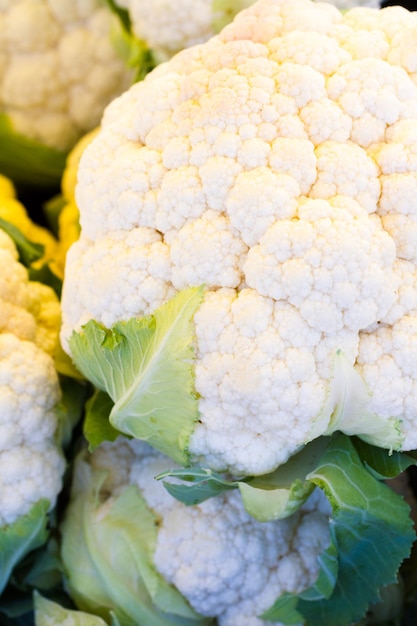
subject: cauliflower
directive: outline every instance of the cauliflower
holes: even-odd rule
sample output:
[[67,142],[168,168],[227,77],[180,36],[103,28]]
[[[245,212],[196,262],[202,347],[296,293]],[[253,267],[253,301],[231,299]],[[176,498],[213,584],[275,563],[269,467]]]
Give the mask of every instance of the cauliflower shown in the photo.
[[[117,0],[116,4],[128,11],[133,33],[138,39],[146,42],[156,59],[160,61],[166,60],[178,51],[196,44],[202,43],[207,40],[228,23],[239,12],[253,4],[254,0],[184,0],[174,3],[163,0],[155,0],[151,3],[145,3],[141,0]],[[380,8],[379,0],[324,0],[344,10],[357,6]]]
[[[82,232],[68,254],[62,302],[63,312],[62,342],[80,370],[116,402],[110,420],[119,430],[138,437],[150,438],[152,410],[163,421],[151,431],[156,447],[177,460],[243,476],[265,474],[284,463],[308,441],[339,429],[386,448],[414,449],[417,442],[414,329],[417,313],[413,198],[416,187],[417,88],[414,62],[405,45],[417,27],[417,15],[397,6],[379,10],[358,8],[342,13],[329,4],[300,0],[259,0],[212,40],[180,52],[114,101],[105,111],[101,131],[81,156],[76,193]],[[136,317],[158,314],[163,330],[178,317],[183,301],[164,309],[174,296],[204,283],[204,297],[194,308],[188,338],[194,350],[181,356],[192,368],[191,384],[178,377],[158,378],[158,368],[176,366],[160,336],[150,347],[133,338],[132,344],[155,363],[155,370],[122,351],[125,323]],[[89,320],[98,322],[97,339],[105,353],[83,344]],[[185,389],[180,402],[167,391],[175,381]],[[106,372],[112,340],[116,356],[111,369]],[[102,329],[120,323],[114,333]],[[100,372],[94,363],[104,358]],[[153,394],[146,392],[151,377]],[[186,427],[184,416],[192,414]]]
[[29,281],[27,269],[19,262],[16,248],[12,240],[4,231],[0,229],[0,257],[3,270],[0,280],[0,384],[1,424],[0,449],[0,535],[4,553],[0,570],[0,591],[4,588],[13,567],[28,551],[40,545],[45,539],[46,514],[55,504],[57,496],[61,489],[65,464],[57,438],[58,423],[56,410],[61,398],[61,393],[53,356],[57,346],[60,317],[59,301],[52,290],[45,285]]
[[[161,585],[169,584],[167,589],[179,591],[195,612],[195,623],[208,623],[201,617],[217,617],[218,626],[259,626],[273,623],[257,618],[283,593],[304,590],[318,575],[317,557],[329,543],[329,505],[321,491],[317,490],[300,510],[288,519],[265,523],[258,522],[248,515],[234,490],[195,506],[188,507],[172,498],[154,478],[156,474],[170,467],[171,461],[141,441],[119,438],[116,442],[99,446],[91,455],[85,453],[77,459],[72,496],[62,527],[62,558],[67,575],[66,586],[79,608],[107,617],[111,607],[122,624],[140,623],[140,605],[144,603],[143,595],[136,592],[136,605],[123,599],[116,577],[131,593],[141,577],[155,605],[152,611],[164,610],[162,588],[155,594],[156,583],[149,587],[150,573],[144,567],[143,541],[146,536],[150,551],[149,566],[157,571],[152,575],[162,578]],[[173,616],[166,615],[156,622],[149,617],[147,623],[162,625],[168,623],[189,624],[192,613],[186,614],[183,606],[172,602],[164,607],[173,614],[182,606],[183,621],[175,621]],[[130,542],[133,559],[127,562],[120,551],[124,541]],[[103,585],[97,573],[106,571],[111,566],[110,584]],[[90,525],[94,525],[97,540],[91,543],[88,539]],[[148,528],[148,514],[155,518],[154,532]]]
[[116,19],[108,8],[99,0],[80,2],[48,0],[7,0],[0,5],[0,134],[3,146],[0,169],[18,182],[28,182],[39,185],[57,183],[63,168],[66,154],[82,134],[96,126],[100,120],[104,107],[130,84],[132,75],[113,45],[112,39],[119,27]]

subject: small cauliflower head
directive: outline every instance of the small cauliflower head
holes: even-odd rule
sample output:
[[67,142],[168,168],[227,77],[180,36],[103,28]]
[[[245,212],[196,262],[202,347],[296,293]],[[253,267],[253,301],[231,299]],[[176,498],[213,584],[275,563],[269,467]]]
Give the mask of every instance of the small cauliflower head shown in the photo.
[[96,126],[100,120],[104,107],[130,84],[132,75],[117,52],[112,40],[118,26],[117,20],[108,7],[98,0],[74,3],[70,0],[5,0],[0,7],[0,135],[4,149],[0,164],[0,169],[18,181],[40,184],[59,180],[60,169],[64,163],[64,156],[82,135]]
[[29,281],[27,271],[18,261],[17,252],[13,241],[0,229],[0,254],[3,271],[0,281],[0,398],[1,408],[0,467],[0,528],[13,524],[20,517],[28,514],[32,506],[42,499],[46,499],[52,507],[60,490],[64,464],[57,442],[57,416],[55,410],[60,398],[60,388],[52,356],[56,348],[60,316],[58,300],[49,287]]
[[[127,582],[138,577],[130,568],[126,572],[126,562],[111,556],[118,553],[116,546],[121,533],[112,523],[130,515],[133,523],[123,540],[135,545],[134,532],[142,533],[152,545],[151,564],[167,583],[181,594],[199,616],[216,619],[219,626],[259,626],[270,623],[260,619],[258,615],[267,610],[284,592],[300,592],[313,583],[319,573],[317,558],[329,543],[329,503],[318,489],[295,514],[283,520],[268,522],[258,522],[245,511],[237,491],[230,491],[197,505],[187,506],[171,497],[160,482],[154,480],[155,475],[172,467],[172,461],[154,450],[145,443],[120,437],[113,443],[104,443],[93,452],[78,459],[76,466],[76,483],[71,502],[62,527],[62,552],[70,593],[80,607],[95,612],[99,606],[112,607],[117,616],[123,608],[116,584],[103,587],[101,605],[97,600],[97,590],[83,590],[83,579],[87,575],[97,588],[101,586],[100,578],[93,575],[93,568],[104,568],[111,564],[113,575],[126,577]],[[155,517],[157,532],[153,543],[143,523],[145,518],[137,504],[130,511],[121,507],[125,495],[130,489],[131,501],[139,496],[133,494],[135,490]],[[109,533],[113,530],[113,541],[84,542],[89,530],[82,527],[92,523],[100,536],[102,526],[108,525]],[[99,498],[92,496],[93,476],[101,476]],[[138,624],[140,614],[132,612],[128,617]],[[141,577],[146,570],[142,565],[137,568]],[[82,472],[82,480],[77,479],[78,472]],[[114,548],[112,554],[108,550],[111,544]],[[189,624],[186,620],[174,623]]]
[[387,448],[414,449],[416,442],[415,363],[411,321],[417,313],[415,253],[417,238],[415,204],[417,185],[417,65],[408,45],[417,31],[417,15],[397,6],[380,10],[357,7],[343,13],[329,3],[306,0],[259,0],[209,41],[180,52],[118,98],[106,110],[100,132],[81,157],[76,195],[80,211],[81,237],[68,254],[64,287],[62,340],[68,351],[69,336],[92,319],[106,325],[152,313],[172,296],[190,286],[206,285],[204,300],[194,316],[195,338],[194,369],[199,415],[186,446],[193,462],[239,475],[262,474],[273,470],[310,439],[339,429]]

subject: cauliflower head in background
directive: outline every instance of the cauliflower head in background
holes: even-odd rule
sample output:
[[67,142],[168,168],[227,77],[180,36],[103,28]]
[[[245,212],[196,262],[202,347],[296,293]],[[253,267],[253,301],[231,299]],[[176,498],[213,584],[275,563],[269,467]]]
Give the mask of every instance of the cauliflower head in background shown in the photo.
[[132,72],[127,67],[111,41],[118,27],[118,21],[107,6],[99,0],[76,2],[69,0],[5,0],[0,7],[0,140],[2,144],[0,170],[18,182],[26,182],[38,185],[50,185],[58,182],[64,166],[66,153],[82,135],[98,124],[105,106],[131,83]]
[[[67,576],[66,583],[70,593],[79,608],[108,619],[112,609],[122,625],[144,623],[151,626],[213,624],[205,618],[216,617],[219,626],[259,626],[272,623],[258,618],[282,593],[304,590],[318,575],[317,557],[329,543],[329,505],[321,491],[317,490],[296,514],[285,520],[263,523],[256,521],[248,515],[235,491],[226,493],[196,506],[188,507],[172,498],[160,483],[155,483],[154,475],[172,466],[171,460],[140,441],[120,437],[116,442],[102,444],[91,455],[84,453],[77,459],[71,499],[62,527],[62,557]],[[103,585],[103,572],[108,577]]]
[[[204,42],[226,25],[239,12],[253,4],[254,0],[181,0],[174,3],[163,0],[155,0],[151,3],[146,3],[141,0],[116,0],[117,5],[127,10],[131,23],[132,32],[138,39],[146,41],[154,56],[159,61],[166,60],[174,54],[185,48]],[[379,0],[325,0],[341,9],[347,9],[357,6],[380,8]]]
[[[416,326],[417,322],[415,193],[417,188],[417,92],[415,59],[409,52],[417,27],[417,15],[397,6],[381,10],[358,8],[342,13],[330,4],[306,0],[261,0],[238,15],[232,24],[206,43],[182,51],[131,88],[106,109],[100,132],[81,157],[76,194],[82,233],[68,254],[62,301],[63,315],[62,342],[80,370],[116,402],[110,419],[119,431],[149,439],[153,421],[148,419],[159,400],[162,418],[156,438],[169,432],[170,443],[154,445],[177,460],[243,476],[270,473],[313,438],[339,430],[385,448],[415,449],[417,442]],[[118,326],[113,347],[121,349],[108,373],[93,365],[99,356],[82,342],[89,319],[107,327],[153,313],[176,296],[176,304],[160,313],[162,332],[146,351],[146,366],[137,363],[137,344],[131,353],[122,351],[123,324]],[[169,374],[158,380],[158,367],[168,363],[162,334],[188,308],[180,294],[203,284],[204,294],[191,313],[194,350],[183,355],[194,371],[195,395],[186,387],[180,404],[168,395]],[[96,334],[107,359],[112,339],[102,327]],[[114,372],[123,361],[127,367],[115,377]],[[70,339],[73,332],[81,338],[78,344]],[[146,390],[154,372],[152,392]],[[187,410],[194,416],[185,425]]]
[[2,560],[0,570],[0,591],[3,589],[14,566],[25,554],[45,541],[45,528],[48,512],[54,505],[61,488],[65,463],[58,441],[58,423],[56,409],[61,397],[59,382],[53,359],[57,344],[60,319],[59,302],[52,289],[40,283],[29,281],[27,269],[18,261],[18,255],[14,242],[4,231],[0,229],[0,254],[2,271],[0,282],[0,383],[1,412],[0,461],[0,536],[2,548]]
[[193,0],[181,0],[175,3],[160,0],[150,3],[145,3],[140,0],[116,0],[116,4],[128,11],[133,35],[139,39],[145,41],[158,61],[166,60],[178,51],[196,44],[202,43],[214,35],[217,28],[230,22],[237,13],[252,4],[255,0]]

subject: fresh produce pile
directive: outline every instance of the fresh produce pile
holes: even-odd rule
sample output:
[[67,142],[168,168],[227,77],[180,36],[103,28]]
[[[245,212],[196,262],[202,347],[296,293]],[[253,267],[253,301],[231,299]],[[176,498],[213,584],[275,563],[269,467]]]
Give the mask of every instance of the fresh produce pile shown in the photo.
[[176,3],[136,0],[5,0],[0,6],[0,285],[0,624],[7,626],[239,626],[288,625],[327,626],[409,625],[417,622],[416,504],[417,482],[417,240],[417,11],[389,3],[299,0],[182,0]]

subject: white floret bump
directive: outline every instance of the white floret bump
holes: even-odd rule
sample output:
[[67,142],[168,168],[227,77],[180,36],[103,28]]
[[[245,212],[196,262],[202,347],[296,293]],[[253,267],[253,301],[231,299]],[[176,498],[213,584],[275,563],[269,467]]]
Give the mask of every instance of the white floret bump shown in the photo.
[[[0,505],[0,528],[13,523],[20,517],[28,513],[33,505],[44,499],[53,507],[62,486],[62,480],[65,464],[58,442],[58,427],[57,406],[61,398],[58,376],[52,355],[57,341],[58,326],[55,333],[46,326],[42,328],[43,319],[37,317],[48,288],[29,281],[27,269],[18,262],[18,252],[12,240],[4,231],[0,229],[0,262],[2,269],[0,277]],[[52,298],[49,303],[50,322],[53,324],[59,311],[58,299]]]
[[19,517],[29,512],[31,506],[42,499],[46,499],[52,507],[60,490],[65,463],[57,444],[56,436],[57,424],[56,406],[60,399],[60,391],[57,374],[51,357],[30,341],[20,339],[9,333],[1,333],[0,338],[0,501],[0,526],[13,523]]

